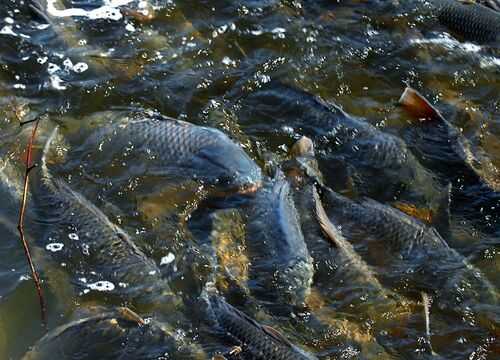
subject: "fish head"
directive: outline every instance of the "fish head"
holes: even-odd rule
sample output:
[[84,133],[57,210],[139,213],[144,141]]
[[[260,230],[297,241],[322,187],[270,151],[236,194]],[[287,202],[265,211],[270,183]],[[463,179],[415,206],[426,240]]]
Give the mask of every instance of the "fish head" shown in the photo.
[[258,166],[243,150],[240,146],[228,141],[224,146],[219,146],[207,147],[201,150],[197,155],[197,159],[200,163],[200,167],[206,175],[206,179],[215,186],[218,191],[231,193],[234,192],[245,194],[251,194],[261,187],[262,181],[262,174],[261,170]]
[[275,274],[275,280],[281,299],[280,299],[283,303],[292,305],[300,308],[304,308],[306,303],[306,299],[310,294],[313,275],[314,271],[311,262],[305,261],[302,259],[297,259],[297,260],[289,263],[283,269],[279,269]]

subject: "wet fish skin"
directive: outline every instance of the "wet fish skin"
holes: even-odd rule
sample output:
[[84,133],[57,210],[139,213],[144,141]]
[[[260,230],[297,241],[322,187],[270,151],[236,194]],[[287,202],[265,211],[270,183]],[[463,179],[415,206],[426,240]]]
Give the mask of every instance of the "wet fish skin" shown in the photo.
[[250,269],[250,276],[264,296],[269,296],[281,302],[295,306],[303,306],[305,300],[309,293],[314,272],[311,259],[299,224],[298,215],[291,196],[289,183],[285,179],[279,178],[266,185],[258,192],[249,209],[247,229],[247,245],[252,263]]
[[500,41],[500,13],[480,4],[470,3],[464,4],[455,0],[437,0],[436,4],[438,8],[438,18],[441,24],[445,25],[453,31],[461,35],[466,39],[482,43],[495,42]]
[[120,358],[135,359],[156,359],[167,354],[176,353],[177,345],[173,337],[163,330],[161,325],[153,320],[147,323],[139,316],[126,308],[117,308],[115,309],[67,323],[52,330],[36,343],[30,351],[24,356],[22,360],[30,360],[59,359],[63,360],[76,359],[80,360],[89,359],[116,359]]
[[[349,115],[336,105],[328,103],[308,92],[273,80],[263,88],[238,100],[240,119],[253,119],[257,117],[271,121],[278,125],[290,127],[312,139],[318,149],[318,160],[325,179],[330,184],[336,184],[340,172],[354,184],[354,191],[360,195],[372,197],[382,201],[392,201],[396,198],[401,198],[427,206],[438,196],[437,185],[429,172],[421,166],[402,140],[391,134],[383,132],[363,119]],[[434,194],[425,194],[422,189],[428,189]]]
[[442,182],[452,184],[450,209],[453,214],[458,214],[470,220],[484,232],[497,234],[500,221],[497,210],[500,206],[500,193],[496,178],[491,179],[484,171],[483,167],[489,166],[493,168],[488,158],[484,156],[480,157],[475,154],[469,141],[424,97],[417,90],[407,87],[399,100],[400,105],[414,118],[420,121],[411,124],[405,131],[404,136],[409,146],[427,168],[436,173]]
[[272,329],[259,324],[254,320],[242,312],[230,305],[217,295],[208,295],[208,310],[217,327],[240,343],[243,351],[242,355],[245,359],[258,360],[266,360],[270,359],[283,360],[296,360],[316,359],[316,357],[293,345],[280,334]]
[[[430,227],[392,207],[382,204],[370,199],[365,199],[358,201],[351,200],[330,190],[325,194],[329,206],[327,211],[330,219],[336,226],[342,229],[342,233],[349,241],[362,246],[357,248],[368,263],[374,266],[378,266],[381,271],[377,271],[377,276],[393,283],[397,283],[399,277],[409,277],[418,291],[426,291],[437,294],[440,300],[455,307],[460,307],[462,302],[467,304],[476,303],[494,303],[498,300],[492,284],[462,256],[448,245],[434,228]],[[457,284],[467,282],[471,284],[461,295],[456,304],[457,297],[449,295],[455,293]]]
[[[112,283],[102,283],[110,295],[117,295],[125,300],[129,300],[139,304],[152,305],[160,302],[169,305],[177,305],[179,301],[172,293],[166,280],[161,277],[161,271],[153,260],[147,257],[134,243],[127,233],[109,220],[97,207],[62,180],[53,177],[47,166],[46,159],[52,142],[57,134],[57,127],[53,132],[46,144],[42,160],[40,184],[34,190],[38,220],[44,229],[44,235],[38,245],[48,250],[53,260],[58,264],[65,263],[65,269],[74,277],[73,281],[84,289],[100,280]],[[54,246],[61,248],[54,251]]]
[[[199,180],[208,185],[214,185],[220,189],[245,192],[254,191],[256,187],[260,186],[261,178],[261,173],[260,169],[239,145],[235,143],[219,130],[195,125],[186,122],[152,113],[138,113],[132,114],[132,118],[125,121],[119,119],[115,122],[105,126],[92,136],[83,146],[84,151],[94,151],[98,149],[103,156],[95,162],[99,166],[109,166],[109,156],[120,155],[131,148],[132,156],[140,157],[145,165],[137,171],[144,175],[173,176]],[[129,167],[128,171],[133,172]]]
[[481,4],[490,8],[496,11],[500,11],[500,1],[498,0],[478,0],[477,3]]

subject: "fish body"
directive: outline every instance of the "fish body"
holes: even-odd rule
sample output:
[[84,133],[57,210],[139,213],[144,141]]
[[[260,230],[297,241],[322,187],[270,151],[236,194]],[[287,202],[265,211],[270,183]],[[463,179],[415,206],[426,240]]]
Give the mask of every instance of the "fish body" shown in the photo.
[[[452,304],[458,306],[462,303],[496,303],[497,299],[493,287],[486,278],[457,252],[448,245],[434,228],[428,226],[396,209],[369,199],[354,201],[329,190],[326,195],[329,205],[327,213],[330,219],[348,240],[354,244],[365,260],[377,270],[377,276],[399,288],[411,280],[409,287],[415,291],[425,291],[437,294],[441,301],[445,302],[458,300],[459,304]],[[470,284],[457,296],[449,296],[456,293],[459,284]]]
[[415,89],[407,88],[401,97],[399,102],[412,117],[419,119],[419,121],[410,125],[405,132],[405,138],[410,147],[420,160],[423,165],[437,174],[441,182],[452,184],[450,210],[455,215],[460,215],[474,223],[483,231],[489,233],[497,233],[500,220],[498,213],[500,206],[500,197],[499,186],[496,179],[490,176],[482,169],[489,166],[489,159],[476,156],[468,140],[436,109],[420,94]]
[[436,4],[438,8],[438,18],[440,23],[469,40],[476,41],[481,43],[494,42],[500,41],[500,12],[491,9],[480,4],[472,3],[464,3],[454,0],[437,0]]
[[292,344],[276,331],[271,328],[261,325],[251,318],[226,302],[220,297],[216,295],[209,295],[209,315],[217,328],[218,328],[238,342],[242,350],[241,356],[245,359],[254,360],[266,360],[270,359],[283,360],[310,360],[317,358]]
[[500,13],[500,0],[478,0],[477,3],[488,7],[496,11],[499,11]]
[[[296,184],[293,193],[294,200],[299,212],[300,223],[307,246],[315,263],[315,280],[333,283],[337,280],[347,284],[351,293],[350,304],[353,298],[366,297],[366,293],[370,293],[378,298],[384,298],[386,292],[367,264],[360,257],[355,251],[351,244],[347,242],[339,231],[330,224],[324,212],[315,186],[322,186],[322,177],[316,161],[312,141],[306,137],[302,137],[292,148],[292,152],[297,149],[297,145],[310,144],[303,147],[293,159],[285,164],[285,172],[292,173],[291,182]],[[325,235],[330,240],[325,242]],[[290,172],[293,167],[294,171]]]
[[255,289],[264,296],[270,296],[284,303],[299,306],[303,304],[310,291],[313,275],[312,259],[309,254],[299,222],[297,211],[294,205],[289,183],[284,179],[278,178],[267,185],[258,192],[249,209],[247,228],[247,246],[251,261],[250,276]]
[[[416,201],[429,205],[437,196],[437,191],[432,187],[435,183],[430,173],[421,166],[402,140],[390,134],[381,131],[363,119],[349,115],[336,105],[328,103],[305,91],[277,82],[271,82],[269,86],[250,94],[238,101],[241,108],[238,116],[242,119],[255,119],[266,120],[278,125],[290,127],[302,134],[311,138],[317,147],[318,159],[322,173],[329,184],[335,184],[344,173],[354,184],[354,189],[357,193],[384,201],[392,201],[396,198],[403,198],[411,202]],[[434,194],[426,194],[430,190]]]
[[84,293],[94,290],[106,292],[110,295],[117,295],[121,298],[139,303],[150,304],[160,299],[165,303],[176,303],[175,296],[172,295],[167,281],[162,278],[160,270],[154,261],[146,256],[135,244],[127,233],[108,219],[105,214],[82,195],[71,188],[66,182],[53,176],[47,167],[46,158],[50,145],[57,133],[57,127],[47,142],[42,160],[40,185],[34,190],[38,219],[45,233],[38,245],[45,249],[56,263],[62,265],[71,276],[76,284],[83,288]]
[[88,139],[82,146],[84,154],[92,158],[92,166],[99,168],[109,168],[110,163],[116,163],[124,153],[127,158],[134,158],[133,166],[126,167],[127,174],[133,174],[138,176],[147,175],[168,177],[173,178],[177,181],[183,180],[196,180],[208,185],[212,185],[224,191],[253,191],[261,182],[261,173],[260,169],[239,145],[230,140],[225,134],[216,129],[198,126],[182,121],[155,114],[138,113],[129,119],[120,119],[110,124],[105,125]]
[[[410,340],[403,346],[394,347],[394,337],[400,339],[403,332],[408,339],[417,339],[423,335],[407,324],[416,308],[420,311],[419,306],[383,285],[378,278],[377,269],[369,265],[342,233],[342,228],[338,228],[331,222],[326,213],[318,194],[317,188],[327,191],[316,163],[314,147],[310,139],[303,137],[291,149],[293,159],[284,164],[285,171],[294,185],[294,198],[300,214],[301,224],[308,248],[314,260],[315,274],[315,285],[331,304],[311,311],[311,316],[316,317],[322,324],[327,323],[325,316],[329,311],[336,313],[352,313],[360,323],[371,322],[375,333],[384,335],[368,341],[366,337],[358,338],[362,353],[374,351],[378,353],[378,357],[383,358],[385,353],[378,346],[390,344],[386,350],[404,357],[423,345]],[[388,313],[392,314],[390,318],[381,315]],[[424,350],[431,350],[425,346]],[[389,359],[391,355],[385,354]]]
[[79,319],[53,329],[37,342],[29,352],[24,356],[22,360],[31,360],[58,359],[65,360],[76,359],[80,360],[89,359],[156,359],[166,356],[173,356],[177,351],[177,344],[173,336],[163,329],[162,325],[153,320],[147,323],[140,317],[127,308],[117,308],[112,311],[108,311],[95,315]]

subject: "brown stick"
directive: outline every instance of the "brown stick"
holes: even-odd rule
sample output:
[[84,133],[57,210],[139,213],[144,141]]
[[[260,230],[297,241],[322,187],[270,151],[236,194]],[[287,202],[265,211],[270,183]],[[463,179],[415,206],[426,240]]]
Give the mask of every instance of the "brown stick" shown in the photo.
[[31,272],[38,296],[40,306],[42,323],[44,327],[47,327],[47,322],[45,301],[43,295],[39,276],[36,270],[31,256],[29,247],[24,234],[24,222],[27,199],[29,180],[29,174],[34,167],[32,164],[32,154],[33,144],[39,124],[39,119],[37,119],[33,128],[32,133],[27,148],[26,163],[24,179],[23,193],[20,208],[18,225],[17,227],[23,247]]

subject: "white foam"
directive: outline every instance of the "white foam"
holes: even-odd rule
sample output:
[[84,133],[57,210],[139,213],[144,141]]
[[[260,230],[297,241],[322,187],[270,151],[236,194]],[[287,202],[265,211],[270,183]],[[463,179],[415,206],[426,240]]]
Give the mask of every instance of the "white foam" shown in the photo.
[[481,50],[481,46],[468,42],[463,42],[465,43],[460,42],[449,35],[449,34],[445,33],[437,38],[421,39],[411,39],[409,43],[416,44],[432,44],[439,45],[443,47],[451,50],[458,49],[468,52],[476,53]]
[[20,37],[29,39],[30,37],[30,36],[20,33],[16,33],[13,29],[12,25],[6,25],[1,29],[0,30],[0,34],[13,36],[16,37]]
[[112,291],[115,289],[115,285],[111,282],[107,281],[97,281],[97,282],[89,284],[87,286],[89,289],[98,291],[103,292]]
[[58,9],[54,6],[57,0],[47,0],[47,11],[51,16],[56,17],[86,17],[90,19],[101,19],[120,20],[123,16],[121,12],[118,8],[122,6],[126,5],[132,2],[134,0],[105,0],[104,5],[98,8],[91,10],[86,10],[79,8],[74,8]]
[[62,250],[64,246],[64,244],[62,243],[50,243],[46,245],[46,250],[53,252],[58,252]]
[[172,263],[175,259],[175,255],[173,253],[169,252],[166,256],[162,257],[160,262],[160,266],[166,265]]
[[50,76],[50,84],[53,89],[58,90],[65,90],[68,88],[64,85],[64,81],[58,76],[54,74]]

